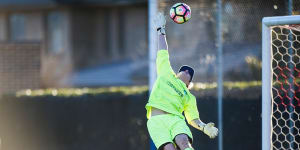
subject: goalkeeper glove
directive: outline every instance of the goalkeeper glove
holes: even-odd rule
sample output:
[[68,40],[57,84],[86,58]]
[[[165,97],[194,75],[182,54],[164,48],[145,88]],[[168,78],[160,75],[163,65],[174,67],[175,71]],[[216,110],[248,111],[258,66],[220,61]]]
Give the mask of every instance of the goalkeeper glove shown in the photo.
[[164,13],[159,12],[155,19],[154,18],[154,23],[157,31],[161,34],[164,35],[166,34],[165,30],[166,20],[164,15],[162,14]]
[[214,128],[214,123],[209,123],[207,124],[202,125],[200,126],[199,124],[199,126],[203,132],[211,138],[215,138],[218,134],[218,130],[215,126]]

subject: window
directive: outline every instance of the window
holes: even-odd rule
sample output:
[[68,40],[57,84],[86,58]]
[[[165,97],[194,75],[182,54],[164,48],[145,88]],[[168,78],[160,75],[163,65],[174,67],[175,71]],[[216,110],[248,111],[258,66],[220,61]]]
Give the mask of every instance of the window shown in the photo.
[[48,15],[47,21],[48,23],[48,40],[49,45],[48,46],[48,50],[55,53],[59,53],[63,51],[66,47],[67,39],[67,17],[64,13],[54,11],[56,12],[50,12]]
[[12,14],[10,18],[11,34],[11,38],[14,42],[15,41],[25,40],[25,16],[21,14],[13,14],[13,16]]
[[9,16],[10,32],[10,39],[13,41],[40,41],[42,38],[42,15],[38,13],[14,13],[16,14],[12,14]]
[[5,14],[0,14],[0,41],[5,41],[6,39],[6,23],[7,25],[6,20]]

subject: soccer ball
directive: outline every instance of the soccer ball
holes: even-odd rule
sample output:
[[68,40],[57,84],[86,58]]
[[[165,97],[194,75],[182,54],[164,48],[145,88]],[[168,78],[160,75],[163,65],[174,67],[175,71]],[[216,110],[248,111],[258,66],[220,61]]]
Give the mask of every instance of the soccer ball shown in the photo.
[[182,24],[188,21],[191,17],[191,10],[189,6],[184,3],[177,3],[173,5],[170,10],[170,16],[171,18],[175,23]]

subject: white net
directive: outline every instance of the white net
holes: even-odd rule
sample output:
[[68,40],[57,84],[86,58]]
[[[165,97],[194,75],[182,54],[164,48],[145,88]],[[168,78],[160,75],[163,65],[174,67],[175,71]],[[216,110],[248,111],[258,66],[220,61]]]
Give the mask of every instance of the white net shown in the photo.
[[271,28],[272,36],[272,77],[273,75],[272,88],[272,128],[271,132],[272,136],[272,140],[271,142],[273,150],[281,150],[300,149],[300,133],[299,135],[300,127],[300,29],[300,25],[287,25],[283,26],[274,26]]

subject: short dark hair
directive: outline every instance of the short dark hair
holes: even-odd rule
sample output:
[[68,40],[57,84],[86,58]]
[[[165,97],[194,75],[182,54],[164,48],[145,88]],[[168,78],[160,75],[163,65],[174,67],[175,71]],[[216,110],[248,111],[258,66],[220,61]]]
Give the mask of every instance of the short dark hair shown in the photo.
[[187,65],[182,65],[184,66],[181,66],[178,72],[184,71],[188,70],[188,72],[190,75],[191,76],[190,81],[191,82],[193,78],[194,73],[194,69],[191,67]]

